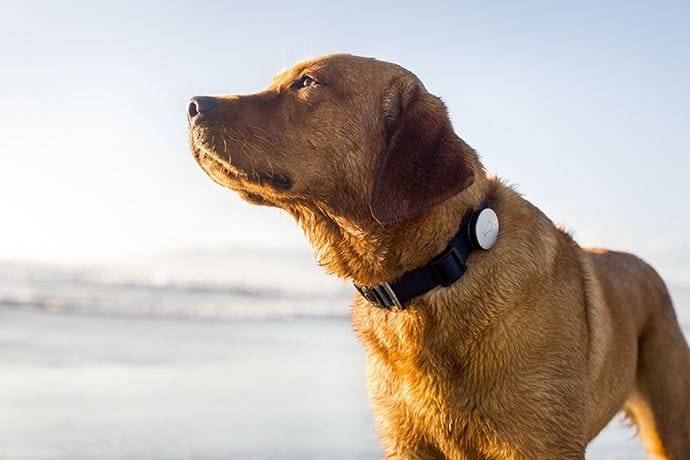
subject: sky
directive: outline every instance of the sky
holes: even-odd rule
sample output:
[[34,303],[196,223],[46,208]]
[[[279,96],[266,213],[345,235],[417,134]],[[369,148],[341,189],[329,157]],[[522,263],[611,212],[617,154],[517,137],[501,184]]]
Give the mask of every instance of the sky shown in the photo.
[[90,263],[127,263],[163,254],[243,247],[307,248],[307,241],[289,216],[278,210],[252,206],[210,181],[194,162],[188,148],[185,104],[192,95],[256,92],[266,87],[276,72],[302,58],[345,51],[398,63],[418,74],[429,90],[446,101],[456,132],[479,152],[487,169],[505,179],[556,222],[571,230],[581,244],[625,249],[643,255],[673,279],[690,282],[689,206],[690,184],[690,3],[681,1],[369,2],[152,2],[1,1],[0,32],[0,260],[67,264]]

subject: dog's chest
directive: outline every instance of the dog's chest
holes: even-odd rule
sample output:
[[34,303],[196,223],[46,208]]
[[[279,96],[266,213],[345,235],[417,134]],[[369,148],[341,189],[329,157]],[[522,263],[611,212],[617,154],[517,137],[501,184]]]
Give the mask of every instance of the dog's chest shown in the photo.
[[477,452],[488,444],[490,439],[496,440],[501,437],[494,420],[497,415],[495,409],[502,407],[502,401],[494,396],[495,385],[482,383],[481,372],[469,366],[463,369],[457,364],[440,364],[436,366],[430,363],[410,362],[403,360],[389,361],[387,356],[367,351],[367,380],[371,401],[379,427],[383,426],[390,433],[382,433],[383,437],[406,437],[412,445],[419,438],[431,442],[452,458],[484,458],[478,455],[469,455],[468,452]]
[[370,398],[378,425],[394,431],[388,434],[394,437],[406,432],[409,437],[419,436],[425,439],[433,439],[435,444],[459,447],[463,443],[465,451],[471,451],[474,445],[486,445],[486,434],[494,432],[496,428],[492,422],[496,414],[494,409],[503,406],[501,395],[505,394],[504,379],[496,373],[496,364],[477,357],[495,356],[495,350],[477,349],[476,343],[472,348],[439,330],[433,330],[420,319],[406,321],[403,317],[375,324],[369,322],[362,324],[355,319],[355,327],[364,346],[366,354],[367,380]]

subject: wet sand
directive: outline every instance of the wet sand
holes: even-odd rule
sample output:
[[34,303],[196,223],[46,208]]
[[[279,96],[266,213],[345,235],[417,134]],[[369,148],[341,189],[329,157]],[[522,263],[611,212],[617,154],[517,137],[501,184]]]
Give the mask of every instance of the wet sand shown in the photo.
[[[362,351],[347,319],[315,319],[255,321],[226,321],[53,314],[37,310],[0,305],[0,459],[279,459],[373,459],[381,457],[366,396]],[[587,459],[644,459],[639,441],[631,439],[634,433],[616,419],[589,447]]]

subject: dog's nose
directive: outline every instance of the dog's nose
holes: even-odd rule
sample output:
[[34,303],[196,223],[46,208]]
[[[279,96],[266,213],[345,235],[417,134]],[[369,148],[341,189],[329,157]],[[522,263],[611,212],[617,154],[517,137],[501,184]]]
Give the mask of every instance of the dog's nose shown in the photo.
[[188,107],[188,114],[191,120],[198,117],[202,114],[206,113],[212,109],[218,104],[215,98],[207,96],[196,96],[191,98]]

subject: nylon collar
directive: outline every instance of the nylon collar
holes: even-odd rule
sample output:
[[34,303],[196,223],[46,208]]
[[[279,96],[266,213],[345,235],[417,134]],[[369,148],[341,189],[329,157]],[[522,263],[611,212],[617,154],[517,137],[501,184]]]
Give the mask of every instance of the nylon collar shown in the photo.
[[428,264],[405,273],[396,280],[374,286],[354,285],[363,297],[375,306],[386,309],[404,309],[409,301],[439,286],[448,287],[462,277],[467,269],[466,262],[473,249],[486,250],[491,248],[495,242],[498,235],[499,223],[496,214],[484,201],[479,209],[466,214],[463,218],[459,229],[445,249],[431,260]]

